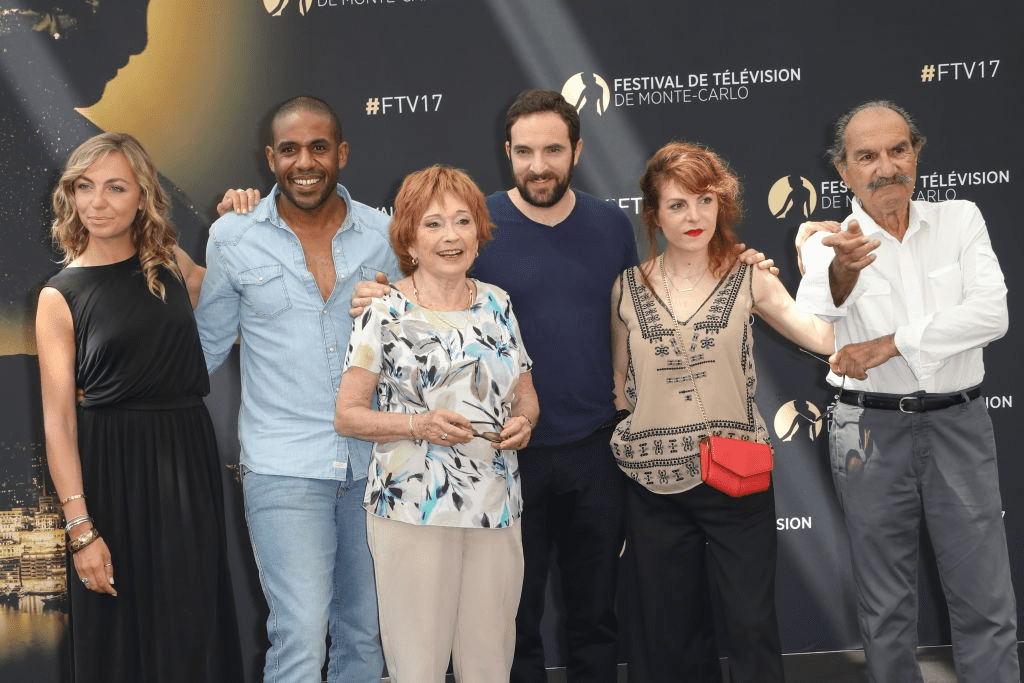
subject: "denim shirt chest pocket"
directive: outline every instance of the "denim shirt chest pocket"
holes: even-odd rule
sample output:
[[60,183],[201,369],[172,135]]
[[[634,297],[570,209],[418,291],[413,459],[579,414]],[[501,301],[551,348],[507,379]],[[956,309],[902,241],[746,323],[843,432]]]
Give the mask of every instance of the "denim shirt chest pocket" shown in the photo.
[[374,281],[377,274],[382,273],[390,277],[386,268],[384,267],[377,267],[373,265],[367,265],[361,264],[359,267],[359,271],[360,275],[359,279],[365,281]]
[[256,315],[268,318],[274,318],[292,307],[289,298],[284,276],[284,270],[282,264],[273,264],[252,268],[239,273],[239,282],[242,288],[244,300],[252,308]]

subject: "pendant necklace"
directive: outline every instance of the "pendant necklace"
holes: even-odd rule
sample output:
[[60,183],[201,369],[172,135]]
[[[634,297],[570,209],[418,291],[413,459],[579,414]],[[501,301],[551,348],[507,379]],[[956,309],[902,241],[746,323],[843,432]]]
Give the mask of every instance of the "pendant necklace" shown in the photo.
[[667,290],[669,281],[673,288],[682,293],[692,291],[701,281],[706,273],[708,268],[708,264],[706,264],[697,279],[693,281],[688,277],[682,279],[686,286],[682,287],[676,286],[674,277],[668,274],[664,261],[664,254],[659,256],[659,262],[666,288]]
[[[456,324],[441,312],[437,310],[421,296],[418,290],[415,278],[415,272],[410,277],[412,282],[413,294],[418,305],[428,310],[432,313],[449,327],[455,330],[461,330],[465,326]],[[468,295],[468,301],[466,306],[455,310],[460,312],[466,308],[470,308],[474,300],[473,289],[468,278],[465,281],[466,290]]]
[[669,285],[667,272],[664,263],[663,254],[659,258],[659,264],[666,296],[666,301],[670,315],[675,325],[674,332],[679,327],[679,322],[675,314],[671,296],[671,290]]

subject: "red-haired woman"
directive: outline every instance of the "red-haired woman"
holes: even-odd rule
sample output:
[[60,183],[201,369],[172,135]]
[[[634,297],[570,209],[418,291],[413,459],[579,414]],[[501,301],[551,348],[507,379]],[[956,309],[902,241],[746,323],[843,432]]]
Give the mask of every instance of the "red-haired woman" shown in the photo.
[[[832,325],[800,312],[780,281],[767,270],[746,265],[735,259],[736,227],[741,216],[739,180],[723,160],[702,146],[676,142],[661,148],[649,161],[641,181],[643,221],[652,247],[648,259],[622,274],[613,289],[613,349],[617,406],[632,412],[615,430],[611,445],[620,468],[627,474],[628,543],[634,559],[635,593],[629,604],[629,667],[633,683],[721,680],[710,594],[719,594],[732,683],[782,682],[781,648],[775,610],[776,532],[773,489],[736,498],[702,483],[698,441],[710,433],[768,444],[768,432],[754,402],[756,383],[752,350],[751,313],[756,313],[788,339],[821,353],[833,352]],[[657,234],[663,235],[667,247],[657,255]]]
[[[507,293],[467,275],[481,246],[490,239],[491,225],[483,194],[466,174],[448,167],[434,166],[408,175],[397,194],[390,236],[405,278],[395,283],[390,293],[375,300],[355,319],[337,400],[335,427],[341,434],[375,442],[364,501],[368,516],[367,535],[374,561],[382,642],[389,675],[393,681],[442,681],[450,658],[458,681],[465,683],[489,683],[508,679],[515,643],[515,619],[524,574],[520,524],[522,501],[517,451],[527,444],[540,413],[527,355]],[[370,407],[375,393],[380,410]]]

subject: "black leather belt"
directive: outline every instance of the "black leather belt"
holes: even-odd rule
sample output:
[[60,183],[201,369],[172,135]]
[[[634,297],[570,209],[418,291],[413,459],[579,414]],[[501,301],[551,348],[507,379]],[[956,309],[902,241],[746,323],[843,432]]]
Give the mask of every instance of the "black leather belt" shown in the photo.
[[877,393],[848,390],[841,390],[838,400],[842,403],[867,408],[887,410],[898,410],[904,413],[914,413],[944,409],[976,399],[981,395],[980,386],[959,392],[938,394],[930,394],[924,393],[904,395]]

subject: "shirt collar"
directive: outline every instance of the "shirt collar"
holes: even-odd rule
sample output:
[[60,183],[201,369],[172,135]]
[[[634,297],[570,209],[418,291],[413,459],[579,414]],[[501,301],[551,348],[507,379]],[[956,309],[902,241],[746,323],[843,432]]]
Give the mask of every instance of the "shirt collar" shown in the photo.
[[[290,229],[280,216],[276,203],[276,198],[280,193],[279,185],[275,184],[268,195],[258,203],[252,214],[254,220],[259,221],[269,222],[279,228],[291,231]],[[352,198],[347,189],[339,183],[337,187],[337,192],[347,206],[346,216],[338,232],[340,232],[350,228],[355,225],[356,219],[354,215]]]
[[[895,238],[878,225],[864,210],[860,199],[855,197],[852,206],[851,214],[845,225],[851,220],[857,220],[864,235],[872,235],[879,233],[890,239],[895,240]],[[929,224],[927,218],[921,210],[916,201],[909,201],[908,228],[904,238],[904,242],[920,230],[927,228]]]

